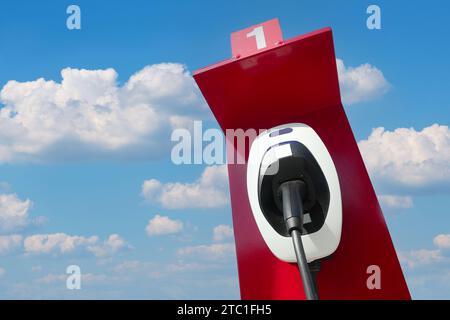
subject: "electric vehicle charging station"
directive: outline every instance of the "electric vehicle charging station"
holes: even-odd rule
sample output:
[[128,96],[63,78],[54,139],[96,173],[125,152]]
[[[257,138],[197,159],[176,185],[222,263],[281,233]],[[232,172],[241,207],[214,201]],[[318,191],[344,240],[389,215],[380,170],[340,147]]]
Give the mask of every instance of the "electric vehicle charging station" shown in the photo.
[[[248,159],[247,172],[247,184],[248,196],[252,211],[260,232],[267,245],[274,255],[281,260],[288,262],[298,262],[301,275],[308,274],[303,279],[303,283],[308,282],[308,299],[317,299],[317,286],[314,280],[316,275],[311,273],[311,267],[307,264],[331,255],[339,246],[342,223],[342,211],[340,187],[336,170],[332,159],[325,146],[315,131],[307,125],[295,123],[279,126],[262,133],[253,141]],[[299,238],[293,241],[292,229],[297,229]],[[292,197],[298,198],[298,203],[293,203]],[[319,265],[315,264],[314,268],[319,270]],[[295,247],[302,248],[298,252]],[[297,222],[288,222],[293,219]]]
[[[224,133],[228,129],[269,129],[248,143],[251,147],[244,151],[245,164],[228,163],[231,201],[241,295],[243,299],[306,299],[304,277],[300,281],[293,241],[286,232],[290,225],[281,223],[286,206],[276,187],[295,179],[305,184],[301,210],[301,243],[303,243],[305,260],[310,263],[320,259],[320,271],[315,273],[319,299],[410,299],[409,292],[381,210],[341,102],[331,28],[326,28],[283,41],[278,20],[274,19],[231,34],[233,58],[196,71],[193,76]],[[368,285],[373,265],[379,269],[381,282],[379,289]],[[238,153],[236,141],[227,141]],[[274,162],[281,171],[273,170]]]

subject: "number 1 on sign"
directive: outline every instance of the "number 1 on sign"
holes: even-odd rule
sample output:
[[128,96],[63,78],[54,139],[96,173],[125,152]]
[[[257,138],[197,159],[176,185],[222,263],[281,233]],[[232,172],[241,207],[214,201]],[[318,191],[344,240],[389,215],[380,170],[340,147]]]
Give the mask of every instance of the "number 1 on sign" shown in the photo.
[[246,34],[247,38],[254,37],[255,37],[256,41],[256,45],[258,50],[266,48],[266,41],[264,33],[264,29],[263,26],[260,26],[255,28],[250,32]]
[[273,19],[232,33],[231,36],[232,56],[241,59],[272,48],[276,47],[281,44],[283,40],[280,26],[279,25],[278,19]]

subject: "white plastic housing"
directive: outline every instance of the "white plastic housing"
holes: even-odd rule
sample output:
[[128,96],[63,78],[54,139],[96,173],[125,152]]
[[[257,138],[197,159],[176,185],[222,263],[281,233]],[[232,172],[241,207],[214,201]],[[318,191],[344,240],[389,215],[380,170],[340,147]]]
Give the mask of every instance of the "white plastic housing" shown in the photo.
[[[291,237],[282,236],[274,229],[266,219],[259,204],[258,185],[259,173],[264,155],[269,148],[280,143],[288,141],[297,141],[302,143],[313,155],[320,167],[327,181],[330,194],[329,206],[323,226],[316,232],[301,236],[307,260],[309,262],[331,255],[337,248],[340,241],[342,225],[342,206],[340,186],[336,169],[332,159],[326,147],[316,132],[309,126],[299,123],[293,123],[276,127],[261,133],[254,141],[250,150],[247,169],[247,190],[252,211],[260,232],[266,243],[274,255],[281,260],[288,262],[297,262]],[[270,134],[284,128],[292,128],[291,132],[270,137]],[[279,158],[286,156],[286,152],[290,153],[290,148],[284,148],[282,154],[274,155]]]

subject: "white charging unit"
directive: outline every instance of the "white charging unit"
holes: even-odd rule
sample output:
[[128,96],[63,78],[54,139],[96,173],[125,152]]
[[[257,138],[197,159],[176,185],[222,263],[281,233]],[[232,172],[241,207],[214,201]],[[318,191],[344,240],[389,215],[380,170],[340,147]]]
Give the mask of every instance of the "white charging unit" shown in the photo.
[[[261,209],[259,195],[260,172],[266,170],[265,166],[274,160],[292,156],[288,143],[292,141],[299,142],[306,147],[313,156],[322,171],[329,189],[329,200],[323,224],[320,229],[312,233],[302,235],[302,240],[306,256],[308,262],[329,256],[337,249],[341,238],[342,222],[342,205],[340,185],[337,171],[330,154],[319,136],[310,126],[300,123],[292,123],[275,127],[265,131],[255,138],[251,146],[247,166],[247,188],[249,201],[256,223],[263,238],[272,253],[281,260],[292,263],[297,261],[291,237],[282,235],[272,227]],[[310,219],[309,215],[305,214],[304,223],[308,223]]]

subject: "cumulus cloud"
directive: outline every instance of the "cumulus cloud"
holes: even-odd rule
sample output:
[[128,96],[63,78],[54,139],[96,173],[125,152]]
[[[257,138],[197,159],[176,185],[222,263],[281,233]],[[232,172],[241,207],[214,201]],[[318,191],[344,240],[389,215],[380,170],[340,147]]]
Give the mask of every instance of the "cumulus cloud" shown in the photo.
[[382,95],[387,92],[390,86],[381,71],[375,67],[367,63],[356,67],[346,67],[344,63],[341,59],[336,59],[340,87],[342,100],[345,105],[348,105],[369,100],[375,97]]
[[403,209],[412,208],[413,206],[413,200],[411,196],[407,196],[387,195],[382,195],[378,196],[379,201],[380,200],[381,204],[389,208],[399,209]]
[[233,230],[231,226],[222,224],[217,226],[213,228],[213,244],[207,244],[201,245],[182,247],[177,250],[177,256],[181,258],[189,258],[198,260],[199,259],[211,261],[220,261],[225,260],[231,257],[235,254],[235,244],[231,242],[222,242],[233,238]]
[[433,239],[433,243],[440,249],[450,249],[450,234],[439,234]]
[[219,242],[232,238],[233,238],[233,230],[231,226],[227,225],[219,225],[213,228],[213,240]]
[[408,252],[401,252],[399,255],[400,261],[406,264],[408,267],[413,268],[420,266],[427,265],[441,261],[445,258],[442,255],[440,250],[437,249],[433,250],[421,249],[419,250],[412,250]]
[[92,70],[66,68],[61,71],[62,81],[58,82],[41,78],[36,80],[27,82],[10,81],[0,90],[0,131],[0,162],[29,161],[54,161],[76,157],[89,158],[105,156],[152,157],[167,145],[166,141],[170,141],[170,128],[191,117],[203,115],[207,109],[192,77],[183,65],[174,63],[163,63],[147,66],[133,75],[122,86],[117,83],[117,73],[114,69]]
[[130,249],[131,247],[120,235],[116,234],[112,234],[101,244],[89,245],[86,250],[92,253],[98,258],[106,258],[110,257],[119,252],[126,249]]
[[142,186],[142,195],[146,200],[159,202],[165,208],[173,209],[188,208],[210,208],[223,206],[228,203],[228,178],[226,164],[219,166],[212,166],[206,167],[201,176],[198,180],[192,183],[183,183],[177,182],[163,183],[155,179],[145,180]]
[[98,242],[98,237],[96,236],[87,237],[79,236],[71,236],[64,233],[56,233],[52,234],[39,234],[26,237],[24,241],[24,248],[26,253],[34,253],[38,254],[47,253],[63,253],[61,254],[72,252],[81,247],[85,246],[92,245]]
[[[103,274],[97,274],[89,273],[83,274],[82,272],[81,277],[81,283],[83,284],[87,283],[94,284],[99,284],[108,283],[111,279],[107,275]],[[66,274],[48,274],[44,276],[36,279],[33,281],[38,284],[46,284],[61,283],[65,283],[67,279],[68,275]]]
[[412,269],[417,267],[430,265],[440,263],[450,263],[450,258],[448,249],[450,249],[450,234],[440,234],[435,236],[433,240],[435,247],[434,249],[424,249],[414,250],[403,252],[399,252],[399,257],[402,263]]
[[22,236],[17,234],[13,234],[15,235],[9,235],[1,236],[0,234],[0,255],[3,254],[7,253],[21,246],[22,244]]
[[166,216],[156,215],[154,218],[150,219],[145,229],[147,234],[150,236],[164,235],[171,234],[175,234],[179,232],[183,229],[183,223],[179,220],[173,220]]
[[190,246],[181,248],[177,250],[177,256],[181,257],[200,258],[208,260],[222,260],[231,257],[235,252],[235,247],[234,243],[213,243],[215,244],[206,245]]
[[450,185],[450,132],[448,126],[434,124],[419,131],[412,128],[399,128],[392,131],[388,131],[381,127],[374,129],[368,139],[359,142],[359,147],[365,162],[367,169],[373,178],[383,183],[406,187],[410,189],[424,189],[443,186],[448,189]]
[[33,203],[29,199],[23,200],[19,199],[16,194],[0,194],[0,232],[5,232],[22,228],[30,223],[29,216],[29,211]]
[[116,234],[111,234],[105,241],[100,242],[98,236],[93,236],[87,237],[74,235],[74,236],[63,233],[56,233],[52,234],[40,234],[28,236],[24,240],[24,249],[26,254],[65,254],[80,251],[84,251],[92,253],[98,258],[106,258],[124,249],[129,248],[129,246],[123,238]]

